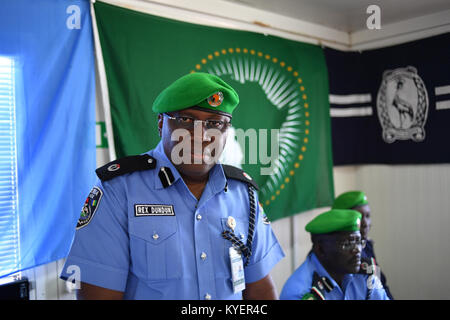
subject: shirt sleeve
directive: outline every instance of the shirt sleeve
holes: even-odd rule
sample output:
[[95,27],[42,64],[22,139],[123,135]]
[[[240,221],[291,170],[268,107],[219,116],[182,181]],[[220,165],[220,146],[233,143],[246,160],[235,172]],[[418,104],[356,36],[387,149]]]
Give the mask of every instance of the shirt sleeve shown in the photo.
[[[60,276],[63,279],[72,279],[113,290],[124,291],[126,286],[129,266],[129,250],[126,196],[120,177],[106,182],[98,181],[94,189],[100,190],[101,195],[96,204],[94,209],[90,203],[89,221],[81,226],[79,222],[72,246]],[[74,275],[73,270],[79,270],[79,275]],[[90,200],[88,196],[86,203]]]
[[[376,280],[374,284],[374,281],[370,281],[374,287],[370,290],[370,294],[369,295],[368,300],[390,300],[390,299],[382,285],[380,280]],[[378,284],[376,283],[377,281],[378,283]]]
[[280,295],[280,300],[301,300],[305,295],[311,291],[312,275],[313,269],[310,268],[310,260],[309,255],[306,261],[299,267],[295,270],[287,280],[282,289]]
[[257,195],[255,191],[256,212],[255,221],[255,229],[252,247],[252,254],[248,265],[245,269],[245,277],[246,283],[251,283],[259,280],[268,275],[270,271],[285,255],[274,233],[261,205],[259,204]]
[[300,284],[301,284],[300,280],[298,278],[299,275],[295,272],[286,282],[283,287],[279,298],[281,300],[301,300],[304,295],[308,292],[307,288],[303,288]]

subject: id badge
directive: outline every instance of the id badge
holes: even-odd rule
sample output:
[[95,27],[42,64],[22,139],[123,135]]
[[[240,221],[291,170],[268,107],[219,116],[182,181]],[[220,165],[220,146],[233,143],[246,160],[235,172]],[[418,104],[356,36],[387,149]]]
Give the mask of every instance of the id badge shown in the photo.
[[236,293],[240,292],[245,289],[245,280],[243,263],[242,254],[237,250],[233,247],[229,247],[229,253],[231,265],[231,269],[233,289],[234,293]]

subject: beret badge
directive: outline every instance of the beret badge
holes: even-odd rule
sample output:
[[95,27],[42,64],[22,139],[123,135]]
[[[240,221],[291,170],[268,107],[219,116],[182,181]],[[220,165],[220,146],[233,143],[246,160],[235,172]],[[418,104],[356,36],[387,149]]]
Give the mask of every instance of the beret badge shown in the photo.
[[207,101],[210,106],[215,107],[219,106],[222,104],[223,100],[224,97],[222,92],[218,91],[220,92],[217,92],[207,98]]

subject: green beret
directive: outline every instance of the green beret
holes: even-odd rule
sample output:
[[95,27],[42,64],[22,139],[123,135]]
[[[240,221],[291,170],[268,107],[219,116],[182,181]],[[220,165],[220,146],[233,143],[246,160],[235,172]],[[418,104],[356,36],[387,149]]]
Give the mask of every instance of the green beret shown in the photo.
[[205,111],[211,111],[231,115],[233,111],[239,103],[239,99],[238,95],[234,89],[220,78],[214,75],[207,73],[198,73],[194,72],[181,77],[170,85],[160,93],[154,102],[152,110],[157,113],[172,112],[196,106],[205,109]]
[[317,216],[311,221],[306,225],[305,230],[313,234],[323,234],[342,231],[358,231],[360,228],[361,213],[357,211],[353,210],[345,210],[333,209]]
[[367,198],[364,192],[360,191],[350,191],[342,194],[336,198],[333,204],[332,208],[335,209],[349,209],[354,208],[354,207],[363,205],[368,204]]

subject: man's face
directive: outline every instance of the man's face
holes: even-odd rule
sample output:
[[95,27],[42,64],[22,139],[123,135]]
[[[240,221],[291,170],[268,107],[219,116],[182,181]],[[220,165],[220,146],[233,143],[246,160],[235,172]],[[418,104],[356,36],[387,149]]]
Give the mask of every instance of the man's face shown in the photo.
[[370,207],[367,203],[366,205],[359,206],[352,208],[352,209],[357,211],[361,213],[362,217],[361,220],[361,224],[360,228],[361,236],[364,240],[368,238],[368,234],[370,230],[371,224],[371,212]]
[[361,240],[361,235],[359,231],[353,232],[341,232],[327,235],[320,241],[321,251],[320,249],[321,260],[328,270],[335,273],[344,274],[355,273],[359,272],[361,261],[361,256],[362,246],[354,243]]
[[[231,119],[227,116],[201,110],[190,108],[166,114],[160,114],[158,120],[158,126],[161,134],[164,151],[174,165],[181,174],[190,178],[202,177],[206,175],[219,158],[225,146],[227,135],[226,127],[220,130],[214,127],[215,124],[225,123],[229,124]],[[210,129],[206,128],[205,122],[195,121],[197,120],[210,120],[209,124],[212,125]]]

